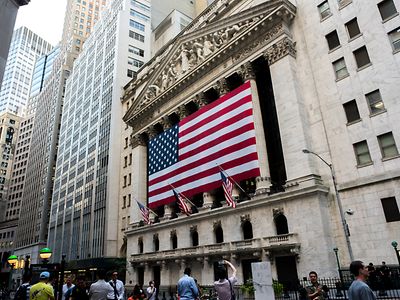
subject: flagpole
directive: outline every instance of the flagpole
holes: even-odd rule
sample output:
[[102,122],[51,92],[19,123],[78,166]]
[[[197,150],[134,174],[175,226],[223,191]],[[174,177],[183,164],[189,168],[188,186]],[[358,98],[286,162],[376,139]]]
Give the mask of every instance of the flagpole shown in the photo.
[[[179,192],[185,199],[186,200],[193,206],[197,208],[197,206],[186,197],[186,196]],[[176,189],[172,184],[169,184],[175,191]]]
[[220,165],[217,165],[221,171],[223,171],[234,183],[247,197],[251,199],[250,195],[232,178]]

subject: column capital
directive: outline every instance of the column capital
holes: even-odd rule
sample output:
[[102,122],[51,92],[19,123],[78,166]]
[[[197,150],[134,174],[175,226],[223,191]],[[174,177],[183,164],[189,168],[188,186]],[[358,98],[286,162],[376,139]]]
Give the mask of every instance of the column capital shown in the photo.
[[146,131],[150,139],[154,138],[157,134],[157,132],[154,127],[155,126],[149,126]]
[[239,70],[238,71],[238,72],[242,78],[246,81],[247,80],[255,79],[256,77],[253,67],[251,63],[252,62],[247,62],[242,65],[241,65]]
[[172,124],[168,116],[164,116],[160,121],[160,123],[162,126],[164,130],[166,130],[172,127]]
[[230,91],[226,80],[227,79],[223,78],[219,80],[218,80],[214,86],[213,84],[213,88],[218,92],[220,96],[224,95]]
[[193,102],[197,105],[199,109],[204,106],[208,104],[207,103],[205,96],[203,92],[199,92],[201,93],[197,94],[193,100]]
[[181,120],[188,116],[189,114],[188,110],[185,105],[182,105],[178,107],[178,109],[177,113],[180,119]]
[[130,144],[132,148],[136,148],[138,146],[146,146],[146,144],[145,140],[143,136],[139,134],[135,135],[131,134],[130,139]]
[[291,55],[292,57],[296,57],[296,48],[295,50],[296,43],[291,40],[290,38],[286,37],[269,47],[263,54],[264,56],[267,60],[269,65],[271,65],[282,58],[288,55]]

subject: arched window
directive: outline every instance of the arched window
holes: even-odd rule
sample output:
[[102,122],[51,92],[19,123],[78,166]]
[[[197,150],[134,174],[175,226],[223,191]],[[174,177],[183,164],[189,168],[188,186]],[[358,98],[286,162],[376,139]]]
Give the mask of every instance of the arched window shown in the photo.
[[198,232],[196,231],[192,231],[191,234],[192,246],[194,247],[199,245],[199,239]]
[[248,220],[247,220],[242,223],[243,238],[246,239],[253,239],[253,231],[251,222]]
[[216,243],[223,243],[224,241],[223,233],[223,229],[222,229],[221,225],[217,225],[219,226],[216,226],[214,231],[215,233],[215,237]]
[[159,241],[158,234],[155,234],[153,237],[153,241],[154,251],[159,251]]
[[143,253],[144,251],[143,239],[141,238],[139,238],[138,241],[138,247],[139,253]]
[[288,234],[289,233],[287,219],[284,215],[284,214],[279,213],[281,214],[276,215],[274,219],[276,230],[277,235],[286,234]]
[[177,238],[176,231],[172,231],[171,234],[171,245],[172,249],[177,249],[178,247],[178,242]]

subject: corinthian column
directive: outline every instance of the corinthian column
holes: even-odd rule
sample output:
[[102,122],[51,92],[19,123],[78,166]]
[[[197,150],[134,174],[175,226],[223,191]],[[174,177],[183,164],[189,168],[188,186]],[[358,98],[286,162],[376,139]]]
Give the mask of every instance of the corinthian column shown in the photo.
[[256,194],[261,193],[265,193],[269,192],[271,183],[270,180],[270,171],[268,161],[266,142],[260,103],[257,86],[255,79],[255,74],[252,67],[251,63],[248,62],[241,66],[240,72],[245,81],[250,81],[251,89],[253,110],[253,114],[256,137],[256,146],[260,170],[260,176],[256,178]]

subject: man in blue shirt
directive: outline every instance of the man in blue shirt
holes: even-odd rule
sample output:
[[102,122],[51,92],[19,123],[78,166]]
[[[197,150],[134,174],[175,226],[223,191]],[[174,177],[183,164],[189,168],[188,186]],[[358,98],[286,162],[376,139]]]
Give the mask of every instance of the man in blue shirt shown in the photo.
[[189,276],[191,275],[191,269],[189,268],[185,268],[183,277],[180,278],[177,285],[178,293],[180,300],[194,300],[198,297],[199,293],[197,286],[193,278]]

